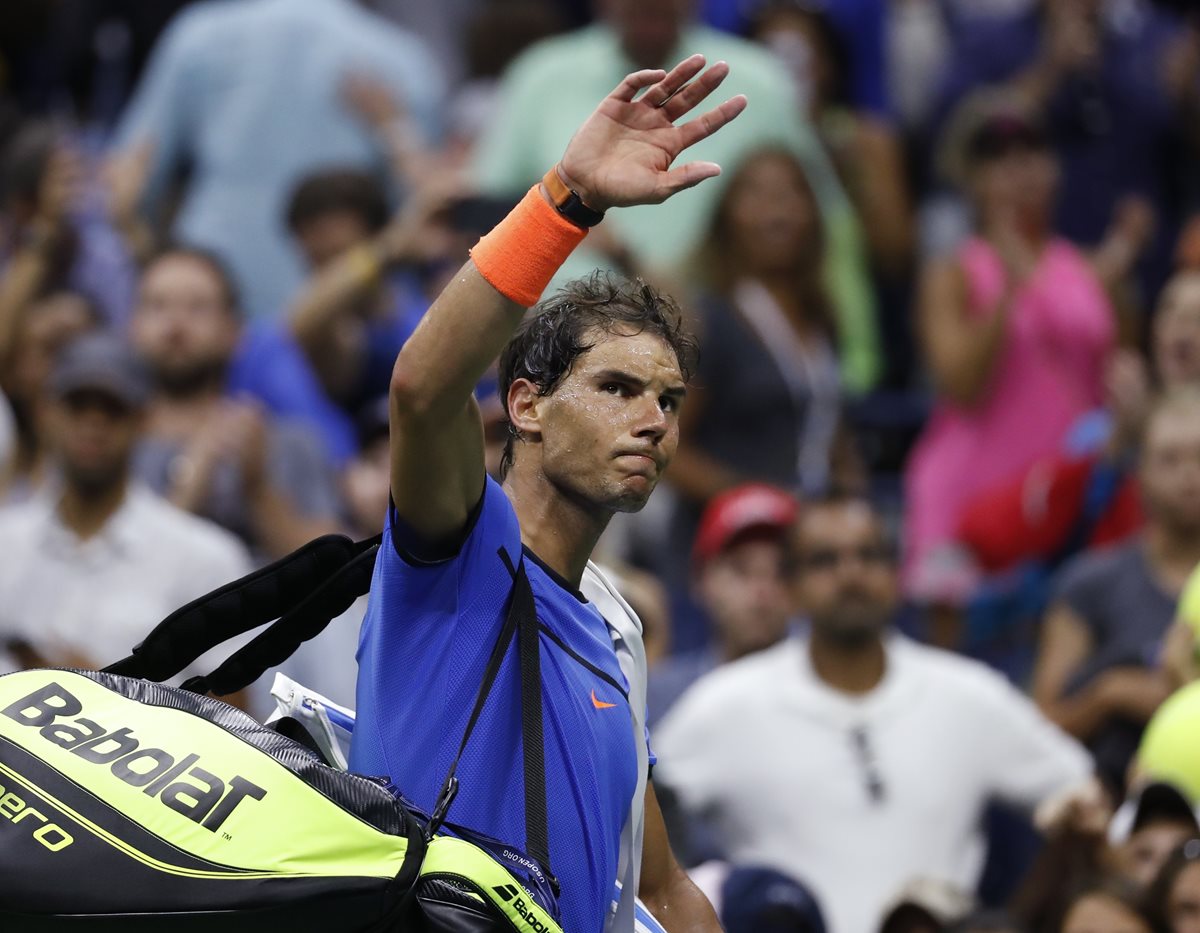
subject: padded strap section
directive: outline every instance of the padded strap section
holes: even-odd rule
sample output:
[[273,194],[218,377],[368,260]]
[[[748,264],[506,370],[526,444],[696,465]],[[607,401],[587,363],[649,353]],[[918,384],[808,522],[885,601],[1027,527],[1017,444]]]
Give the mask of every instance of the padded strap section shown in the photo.
[[[358,556],[379,546],[380,536],[357,543],[343,535],[327,535],[313,540],[285,557],[196,599],[167,616],[133,651],[131,655],[107,667],[106,672],[161,682],[175,676],[207,652],[232,638],[286,615],[308,599],[323,583]],[[358,587],[361,581],[358,573],[346,577],[346,585]],[[367,590],[365,586],[360,592],[355,592],[347,604]],[[341,602],[340,598],[328,600],[330,604]]]
[[223,696],[233,693],[255,682],[269,669],[283,663],[292,656],[302,643],[320,634],[330,622],[346,611],[358,597],[368,592],[379,545],[374,544],[336,571],[300,603],[231,656],[214,671],[206,676],[192,678],[183,685],[186,689]]

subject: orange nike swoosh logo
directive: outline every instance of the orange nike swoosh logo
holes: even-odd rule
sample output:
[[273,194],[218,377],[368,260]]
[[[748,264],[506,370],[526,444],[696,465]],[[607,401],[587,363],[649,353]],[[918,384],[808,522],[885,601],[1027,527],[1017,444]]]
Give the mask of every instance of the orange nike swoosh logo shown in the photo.
[[601,709],[614,708],[617,704],[599,700],[596,696],[594,689],[591,692],[591,700],[595,709]]

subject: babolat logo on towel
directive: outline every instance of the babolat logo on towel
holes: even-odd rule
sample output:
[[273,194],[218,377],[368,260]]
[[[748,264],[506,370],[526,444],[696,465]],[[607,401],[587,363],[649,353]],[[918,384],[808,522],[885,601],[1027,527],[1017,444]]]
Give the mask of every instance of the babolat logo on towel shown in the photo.
[[0,714],[20,725],[38,730],[41,737],[85,761],[108,768],[116,778],[152,797],[214,834],[244,800],[263,800],[268,792],[240,775],[224,780],[202,766],[198,754],[173,754],[161,748],[143,746],[129,727],[110,728],[85,717],[82,702],[57,682],[50,682],[38,690],[0,710]]

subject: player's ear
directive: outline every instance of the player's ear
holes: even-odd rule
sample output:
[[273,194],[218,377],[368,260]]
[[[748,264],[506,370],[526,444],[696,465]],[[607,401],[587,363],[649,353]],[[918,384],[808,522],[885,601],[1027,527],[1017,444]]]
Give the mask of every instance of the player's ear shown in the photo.
[[540,438],[540,416],[538,403],[543,399],[536,385],[524,377],[513,380],[509,388],[507,402],[510,421],[520,436],[531,439]]

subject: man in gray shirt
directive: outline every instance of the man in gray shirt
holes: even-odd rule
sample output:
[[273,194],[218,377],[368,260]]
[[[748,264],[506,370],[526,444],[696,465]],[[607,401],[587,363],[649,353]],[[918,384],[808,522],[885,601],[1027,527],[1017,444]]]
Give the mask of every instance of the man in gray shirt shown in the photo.
[[143,272],[131,325],[133,344],[149,365],[156,382],[148,412],[147,434],[135,457],[134,469],[139,478],[182,508],[215,521],[239,535],[260,559],[271,560],[288,553],[316,536],[338,530],[338,500],[332,472],[316,439],[297,425],[271,421],[266,413],[250,402],[225,395],[225,376],[242,328],[232,285],[217,259],[201,250],[178,248],[158,256]]
[[1146,524],[1140,535],[1117,547],[1082,555],[1063,569],[1045,624],[1033,681],[1033,695],[1048,716],[1069,732],[1087,743],[1097,760],[1098,773],[1119,789],[1145,723],[1171,690],[1159,663],[1163,639],[1171,624],[1182,584],[1200,560],[1200,391],[1180,388],[1169,393],[1150,413],[1144,429],[1138,477]]

